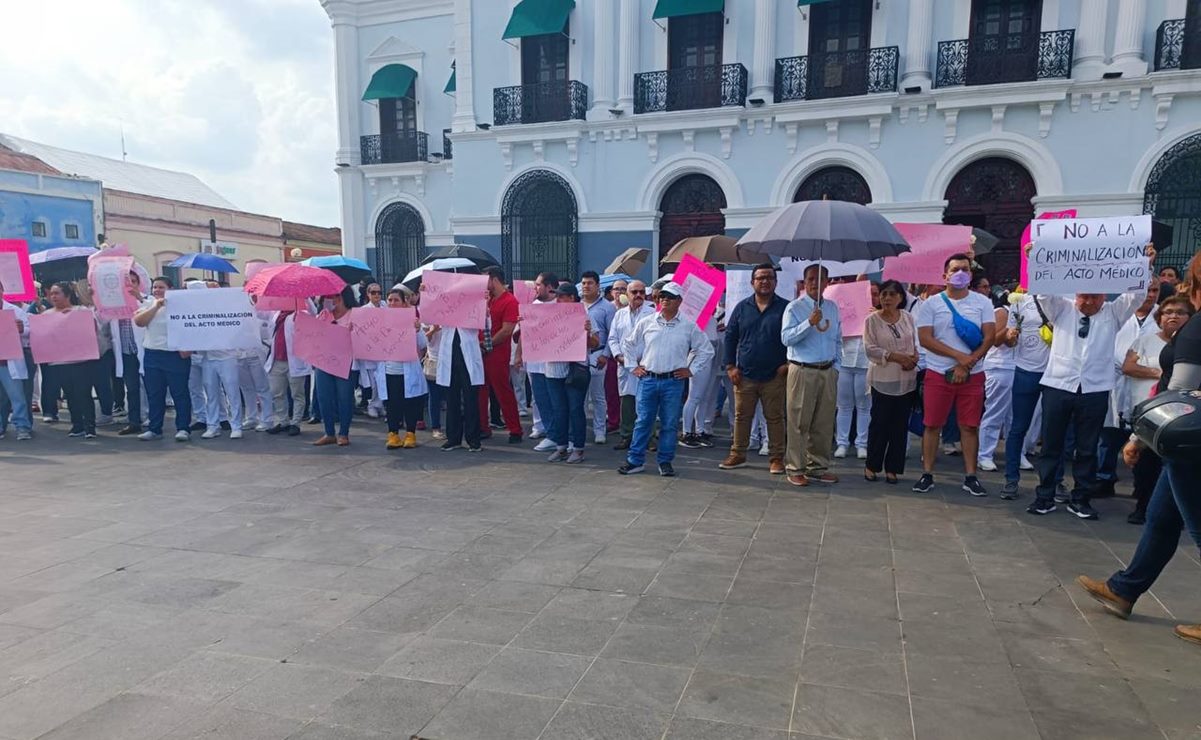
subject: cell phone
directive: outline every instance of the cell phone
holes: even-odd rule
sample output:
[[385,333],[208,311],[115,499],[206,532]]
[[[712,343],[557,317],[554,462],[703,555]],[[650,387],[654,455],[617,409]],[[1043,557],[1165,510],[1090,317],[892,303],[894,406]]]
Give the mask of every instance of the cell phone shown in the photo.
[[947,383],[954,384],[955,381],[954,378],[955,373],[953,368],[944,372],[944,376]]

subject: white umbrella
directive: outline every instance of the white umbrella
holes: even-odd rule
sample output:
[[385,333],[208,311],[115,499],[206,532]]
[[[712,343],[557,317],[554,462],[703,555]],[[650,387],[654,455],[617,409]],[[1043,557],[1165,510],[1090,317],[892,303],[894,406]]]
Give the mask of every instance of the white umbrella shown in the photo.
[[[415,290],[424,272],[432,270],[472,273],[478,273],[479,269],[473,260],[460,257],[436,259],[409,272],[400,282]],[[412,285],[409,283],[417,283]]]

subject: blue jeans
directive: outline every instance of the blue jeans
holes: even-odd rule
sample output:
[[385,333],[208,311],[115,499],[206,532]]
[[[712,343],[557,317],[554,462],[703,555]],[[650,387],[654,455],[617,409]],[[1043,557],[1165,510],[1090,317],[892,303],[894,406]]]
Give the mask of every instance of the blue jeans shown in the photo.
[[1164,460],[1164,467],[1148,506],[1146,523],[1133,558],[1126,569],[1114,574],[1108,581],[1109,588],[1121,598],[1134,602],[1150,588],[1177,551],[1182,530],[1187,530],[1195,545],[1201,549],[1201,490],[1196,486],[1201,474],[1201,462],[1182,463]]
[[1104,427],[1101,431],[1097,452],[1098,460],[1098,466],[1097,477],[1098,481],[1114,482],[1118,481],[1118,461],[1121,450],[1124,446],[1129,436],[1129,432],[1115,427]]
[[530,373],[529,378],[534,401],[537,406],[544,429],[546,438],[553,440],[558,438],[554,431],[555,416],[552,411],[552,403],[549,393],[547,376],[542,373]]
[[442,429],[442,409],[445,393],[445,388],[432,381],[428,383],[429,389],[429,396],[428,401],[430,417],[430,430]]
[[655,378],[647,376],[640,380],[637,398],[637,408],[635,428],[627,458],[628,464],[640,466],[645,463],[647,449],[657,417],[661,424],[656,461],[660,464],[673,462],[676,451],[685,384],[684,380]]
[[544,376],[550,408],[549,418],[554,421],[547,429],[547,435],[559,448],[565,448],[569,441],[575,449],[583,450],[586,439],[586,425],[585,400],[588,389],[578,389],[568,385],[565,378],[553,378]]
[[178,352],[145,349],[143,361],[143,380],[147,394],[148,410],[147,418],[148,430],[157,434],[162,434],[166,405],[166,395],[169,389],[175,407],[175,422],[177,431],[188,431],[192,421],[191,395],[189,389],[189,377],[191,369],[191,361],[182,357]]
[[337,377],[318,369],[315,373],[316,377],[316,394],[322,414],[325,436],[335,436],[335,420],[337,423],[337,436],[348,437],[354,409],[354,384],[350,378],[344,379]]
[[[13,379],[6,364],[0,362],[0,395],[7,397],[7,402],[4,406],[11,409],[12,421],[17,430],[28,432],[32,431],[32,419],[30,409],[26,402],[23,381]],[[3,413],[0,417],[0,432],[5,432],[8,422],[8,413]]]
[[[1005,480],[1017,483],[1020,479],[1020,457],[1033,419],[1034,413],[1042,394],[1041,380],[1042,373],[1015,368],[1013,391],[1013,418],[1007,434],[1005,445]],[[1064,456],[1074,448],[1074,432],[1069,430]],[[1063,481],[1064,469],[1063,459],[1061,459],[1055,473],[1057,483]]]

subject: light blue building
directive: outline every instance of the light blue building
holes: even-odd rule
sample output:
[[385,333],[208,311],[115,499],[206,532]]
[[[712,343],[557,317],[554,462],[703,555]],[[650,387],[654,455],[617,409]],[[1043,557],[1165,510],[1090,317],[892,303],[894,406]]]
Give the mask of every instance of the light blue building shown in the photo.
[[63,175],[36,158],[18,153],[0,146],[0,239],[22,239],[28,242],[31,252],[62,246],[97,246],[97,234],[103,233],[103,209],[102,186],[98,180]]
[[1152,212],[1172,233],[1158,236],[1164,263],[1184,263],[1201,240],[1201,0],[612,0],[322,0],[336,36],[339,147],[336,153],[346,250],[373,263],[385,278],[402,274],[433,247],[460,241],[490,250],[519,278],[547,269],[575,277],[581,270],[601,268],[626,247],[645,246],[659,254],[685,235],[720,233],[739,235],[772,209],[799,199],[827,197],[863,201],[895,221],[969,223],[995,233],[1002,241],[985,261],[996,281],[1015,277],[1021,229],[1039,212],[1076,209],[1081,217]]

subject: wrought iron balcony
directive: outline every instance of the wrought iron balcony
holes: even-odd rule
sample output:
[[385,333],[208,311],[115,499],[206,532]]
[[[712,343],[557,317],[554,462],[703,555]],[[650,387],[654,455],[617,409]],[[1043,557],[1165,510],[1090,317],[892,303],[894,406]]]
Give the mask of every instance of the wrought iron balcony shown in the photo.
[[640,73],[635,76],[634,110],[636,114],[667,111],[690,110],[734,106],[746,106],[748,72],[743,64],[736,64],[684,67],[661,71]]
[[424,132],[394,132],[385,134],[362,136],[360,140],[361,160],[363,165],[416,162],[428,161],[428,134]]
[[846,97],[875,93],[896,92],[897,86],[899,47],[893,46],[864,50],[812,54],[804,56],[777,59],[775,70],[775,102]]
[[452,142],[449,135],[453,129],[447,128],[442,130],[443,144],[443,159],[448,160],[453,159],[453,149]]
[[1190,26],[1185,19],[1173,19],[1164,21],[1157,30],[1154,71],[1185,69],[1201,69],[1201,21]]
[[935,80],[935,87],[949,87],[963,85],[979,85],[1061,78],[1070,79],[1074,53],[1074,29],[1055,31],[983,36],[939,43]]
[[497,126],[516,124],[524,124],[585,119],[588,102],[588,87],[580,82],[571,80],[546,82],[499,88],[494,89],[494,101],[493,124]]

